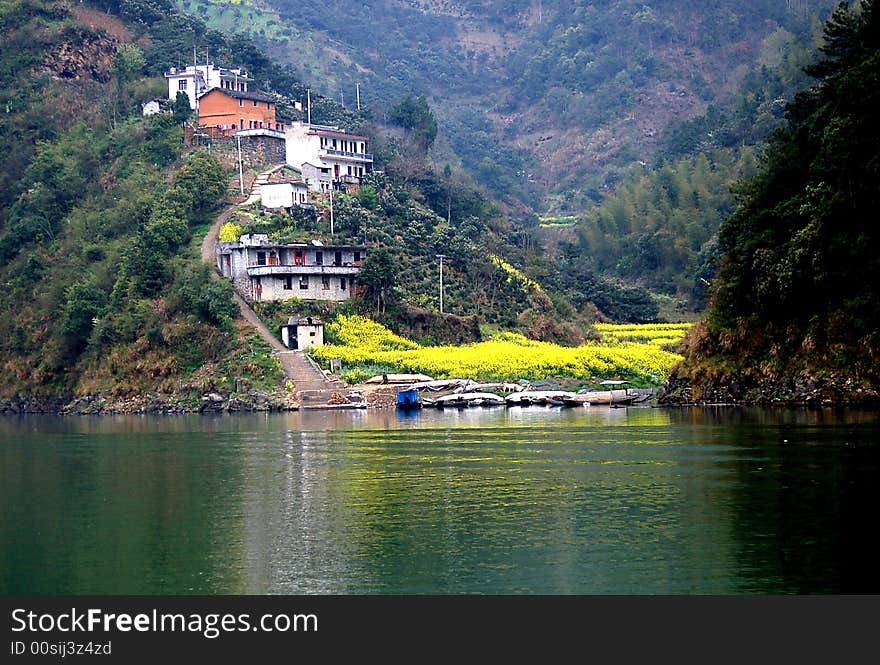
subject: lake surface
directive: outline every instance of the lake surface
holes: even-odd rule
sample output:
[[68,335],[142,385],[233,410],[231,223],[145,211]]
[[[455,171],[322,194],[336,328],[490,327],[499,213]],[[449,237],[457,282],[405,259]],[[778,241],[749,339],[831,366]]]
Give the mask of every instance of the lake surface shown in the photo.
[[876,413],[846,411],[531,407],[461,411],[350,411],[222,416],[0,417],[0,594],[409,594],[444,593],[647,594],[854,593],[880,591],[875,541],[880,422]]

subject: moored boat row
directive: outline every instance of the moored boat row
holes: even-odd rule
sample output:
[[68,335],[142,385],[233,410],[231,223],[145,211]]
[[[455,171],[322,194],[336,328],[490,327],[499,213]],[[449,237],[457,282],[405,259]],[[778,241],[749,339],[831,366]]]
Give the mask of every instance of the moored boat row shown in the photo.
[[[435,386],[423,383],[410,385],[398,391],[397,396],[398,408],[409,409],[426,407],[441,408],[463,408],[501,406],[513,407],[539,405],[565,407],[583,407],[593,405],[626,405],[646,401],[654,391],[624,389],[594,390],[575,392],[559,390],[528,390],[523,386],[516,384],[477,384],[473,382],[462,381],[454,383],[453,392],[435,398],[423,397],[422,390],[436,390]],[[474,390],[468,388],[493,388],[501,392],[510,392],[507,396],[503,397],[493,392]]]

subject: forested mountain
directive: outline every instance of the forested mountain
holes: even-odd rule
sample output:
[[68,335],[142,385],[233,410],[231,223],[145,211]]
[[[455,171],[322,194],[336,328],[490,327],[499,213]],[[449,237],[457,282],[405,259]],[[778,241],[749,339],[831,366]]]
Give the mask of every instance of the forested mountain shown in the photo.
[[[605,3],[520,0],[513,2],[289,2],[285,0],[175,0],[182,9],[201,16],[210,24],[251,34],[262,48],[352,109],[358,102],[357,83],[364,112],[380,125],[393,121],[395,106],[410,96],[426,100],[438,122],[437,135],[421,172],[453,164],[484,185],[524,230],[534,230],[539,215],[546,224],[540,235],[553,251],[525,253],[522,266],[535,278],[550,279],[572,304],[602,301],[613,317],[658,311],[643,288],[666,302],[666,316],[683,316],[706,305],[706,286],[714,271],[719,223],[735,206],[729,187],[737,178],[750,175],[763,142],[784,123],[785,104],[807,80],[802,70],[821,41],[821,22],[834,0],[713,2],[617,0]],[[616,297],[599,296],[582,283],[585,277],[617,281]],[[410,160],[405,160],[409,179],[417,176]],[[611,305],[629,293],[622,308]]]
[[[460,2],[444,0],[346,2],[339,0],[244,0],[176,0],[184,10],[204,17],[210,24],[247,32],[280,61],[290,63],[301,77],[354,108],[358,81],[363,103],[382,112],[407,94],[426,95],[440,121],[447,160],[453,150],[469,171],[501,197],[519,199],[536,211],[579,212],[598,199],[622,168],[640,160],[650,163],[665,155],[677,123],[701,117],[713,106],[707,133],[716,130],[719,142],[735,146],[739,138],[718,125],[719,116],[745,105],[755,118],[739,118],[764,139],[770,125],[819,31],[816,15],[830,10],[834,0],[671,1],[617,0],[602,3],[534,0]],[[703,139],[686,130],[674,148]],[[763,80],[781,74],[781,86]]]
[[712,286],[713,301],[705,324],[691,337],[686,361],[672,380],[670,399],[801,399],[812,401],[876,398],[880,384],[880,301],[876,287],[880,270],[877,212],[880,201],[880,134],[876,121],[880,108],[880,8],[876,0],[865,0],[856,10],[840,4],[827,23],[820,57],[808,68],[815,84],[801,91],[787,109],[788,126],[774,137],[758,175],[741,183],[737,210],[722,225],[720,235],[721,264]]

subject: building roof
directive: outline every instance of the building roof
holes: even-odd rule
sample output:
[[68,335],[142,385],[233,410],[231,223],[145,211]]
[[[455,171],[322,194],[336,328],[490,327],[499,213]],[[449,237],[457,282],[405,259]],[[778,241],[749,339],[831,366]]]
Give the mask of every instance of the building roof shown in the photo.
[[288,320],[287,325],[323,325],[323,321],[317,317],[309,317],[291,316]]
[[342,137],[348,139],[355,139],[367,141],[370,140],[366,137],[345,132],[341,130],[327,130],[323,129],[317,130],[313,129],[308,133],[312,135],[325,136]]
[[247,91],[240,91],[215,87],[213,87],[198,96],[200,99],[216,91],[217,92],[224,94],[235,99],[244,99],[256,101],[276,103],[276,99],[264,93]]

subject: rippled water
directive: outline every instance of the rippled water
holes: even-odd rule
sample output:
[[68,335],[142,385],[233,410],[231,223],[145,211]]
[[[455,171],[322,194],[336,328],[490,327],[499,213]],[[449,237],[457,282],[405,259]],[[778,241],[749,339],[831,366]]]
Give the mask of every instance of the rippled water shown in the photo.
[[0,593],[153,594],[178,593],[616,593],[828,593],[880,590],[872,546],[880,451],[877,414],[827,411],[687,410],[528,407],[496,410],[397,412],[310,412],[209,417],[2,418],[0,424]]

